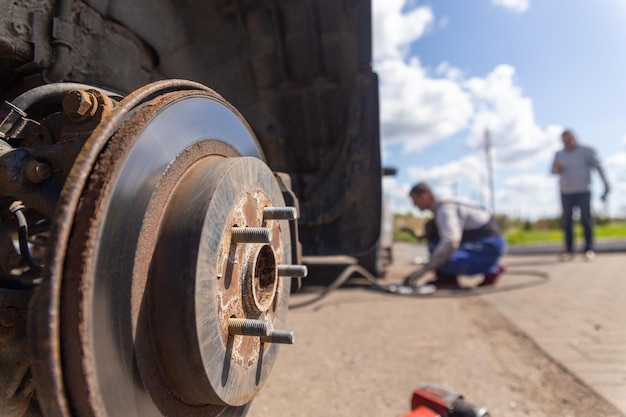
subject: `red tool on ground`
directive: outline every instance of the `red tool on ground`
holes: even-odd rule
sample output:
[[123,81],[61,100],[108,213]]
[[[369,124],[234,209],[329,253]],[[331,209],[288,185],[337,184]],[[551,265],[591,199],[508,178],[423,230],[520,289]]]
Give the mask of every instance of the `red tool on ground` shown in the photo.
[[489,415],[485,408],[473,405],[465,401],[463,396],[460,392],[447,389],[433,384],[423,383],[414,391],[411,403],[412,411],[403,417],[488,417]]

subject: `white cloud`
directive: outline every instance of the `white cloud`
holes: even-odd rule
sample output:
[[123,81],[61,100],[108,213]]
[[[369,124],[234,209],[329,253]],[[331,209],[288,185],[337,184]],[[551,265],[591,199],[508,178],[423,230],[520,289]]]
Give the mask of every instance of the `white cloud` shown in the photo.
[[[380,79],[381,126],[383,141],[404,141],[406,150],[416,151],[456,133],[467,126],[472,112],[472,107],[468,96],[452,78],[459,78],[461,72],[448,65],[445,70],[444,78],[434,78],[429,76],[416,57],[407,60],[410,45],[419,39],[434,23],[434,14],[429,6],[412,6],[403,0],[374,0],[373,5],[374,33],[374,63]],[[439,24],[445,26],[445,18]]]
[[[416,57],[407,62],[397,59],[381,61],[377,68],[380,80],[381,120],[383,141],[403,141],[406,151],[417,151],[457,133],[468,126],[473,110],[469,95],[463,91],[459,84],[449,79],[429,77]],[[446,70],[451,73],[453,69]]]
[[421,6],[405,11],[405,0],[375,0],[372,5],[373,9],[373,25],[374,31],[373,46],[375,61],[392,58],[400,58],[405,56],[411,43],[419,39],[434,22],[434,16],[430,7],[425,6]]
[[606,164],[609,167],[619,168],[623,168],[626,167],[626,152],[621,152],[616,154],[612,155],[607,159]]
[[427,182],[433,189],[436,194],[443,197],[458,197],[477,202],[485,205],[488,200],[489,193],[487,179],[487,172],[484,159],[473,155],[469,155],[442,165],[427,169],[420,167],[411,167],[407,168],[407,175],[413,184],[420,181]]
[[459,82],[463,81],[464,74],[461,70],[457,68],[450,65],[447,61],[443,61],[436,67],[435,72],[436,75],[441,76],[453,81]]
[[432,10],[427,6],[418,6],[409,4],[403,0],[375,0],[373,4],[374,16],[374,32],[375,70],[379,73],[381,131],[383,141],[403,142],[405,152],[419,151],[459,133],[467,132],[468,137],[466,142],[470,149],[481,149],[485,129],[490,129],[495,159],[510,164],[523,164],[532,159],[548,160],[559,145],[558,136],[559,126],[549,126],[543,129],[536,125],[531,98],[524,96],[515,79],[515,68],[509,65],[500,65],[484,78],[476,77],[465,79],[463,72],[448,62],[441,62],[432,73],[423,67],[418,58],[408,56],[410,45],[418,40],[433,23],[435,19]]
[[403,0],[378,0],[373,2],[374,36],[374,62],[380,79],[381,126],[383,140],[392,141],[404,141],[408,150],[419,150],[458,131],[466,126],[471,114],[471,103],[456,83],[443,79],[434,79],[428,76],[417,58],[406,60],[410,45],[419,39],[434,22],[433,11],[427,6],[418,6],[407,11],[407,3]]
[[534,115],[532,100],[524,95],[515,81],[515,69],[509,65],[500,65],[484,78],[474,77],[465,82],[464,86],[470,93],[475,104],[476,109],[467,140],[467,145],[474,150],[484,147],[484,131],[489,129],[492,146],[498,160],[504,163],[516,165],[523,164],[535,159],[548,160],[559,147],[560,126],[552,125],[544,129],[537,126]]
[[393,177],[383,177],[383,183],[384,197],[387,209],[394,213],[405,213],[412,212],[417,214],[417,210],[413,206],[411,201],[408,196],[410,190],[411,184],[399,182],[397,178]]
[[[383,183],[384,193],[390,208],[393,212],[402,213],[412,212],[419,216],[419,211],[412,206],[408,193],[413,184],[419,181],[423,181],[429,183],[436,194],[441,197],[456,197],[469,200],[491,208],[489,187],[484,159],[476,156],[467,156],[440,166],[427,169],[422,167],[407,167],[407,174],[410,181],[402,183],[396,178],[384,178]],[[557,217],[560,213],[560,203],[558,195],[558,178],[548,173],[546,168],[545,173],[521,174],[504,179],[496,186],[496,213],[505,213],[510,216],[534,220],[545,217]]]
[[409,182],[401,182],[395,177],[384,177],[383,182],[383,191],[391,211],[398,213],[404,213],[411,212],[419,216],[419,210],[414,207],[408,196],[409,191],[414,184],[421,181],[427,182],[438,196],[443,197],[453,196],[477,202],[485,202],[488,191],[486,181],[486,170],[484,160],[475,156],[467,156],[443,165],[427,169],[417,166],[406,167],[406,171]]
[[489,129],[495,158],[499,161],[514,166],[524,165],[536,160],[548,161],[560,146],[559,137],[562,127],[552,124],[543,129],[536,124],[532,100],[523,94],[515,79],[515,69],[509,65],[499,65],[484,78],[475,77],[465,80],[461,71],[446,62],[439,63],[434,73],[446,78],[434,78],[421,65],[416,57],[406,62],[396,59],[379,62],[382,137],[387,141],[403,141],[405,151],[418,151],[467,129],[467,146],[471,149],[481,149],[484,145],[484,131]]
[[605,164],[605,169],[608,180],[612,187],[614,192],[619,190],[621,192],[626,191],[626,152],[621,152],[611,156],[606,160]]
[[604,185],[599,176],[595,172],[592,176],[592,209],[597,213],[624,218],[626,217],[626,152],[622,151],[613,154],[602,161],[606,175],[611,187],[611,192],[606,203],[601,202],[600,198],[604,191]]
[[511,177],[505,180],[502,186],[496,190],[496,211],[506,213],[511,216],[528,219],[537,219],[543,217],[554,217],[560,215],[560,202],[558,196],[558,192],[557,177],[551,175],[546,172],[545,174],[524,174]]
[[518,13],[522,13],[528,10],[529,6],[529,0],[492,0],[492,4],[503,7],[510,10]]
[[486,173],[484,160],[476,156],[470,155],[454,161],[428,169],[420,167],[408,167],[407,174],[410,180],[414,182],[423,181],[430,183],[434,189],[436,184],[452,184],[460,178],[465,178],[469,172],[478,175],[483,175]]

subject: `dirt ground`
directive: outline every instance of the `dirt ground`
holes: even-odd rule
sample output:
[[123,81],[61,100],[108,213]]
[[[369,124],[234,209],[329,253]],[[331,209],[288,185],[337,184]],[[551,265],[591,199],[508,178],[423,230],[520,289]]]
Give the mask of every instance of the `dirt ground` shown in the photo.
[[[409,412],[412,392],[422,382],[429,382],[463,392],[467,401],[488,408],[491,417],[591,417],[622,416],[614,408],[540,351],[533,343],[479,297],[401,297],[374,291],[364,286],[352,286],[334,291],[314,305],[290,310],[287,321],[288,328],[296,332],[296,344],[283,346],[268,382],[250,408],[248,417],[358,416],[363,417],[401,417]],[[310,294],[301,293],[291,297],[294,304],[311,298]]]

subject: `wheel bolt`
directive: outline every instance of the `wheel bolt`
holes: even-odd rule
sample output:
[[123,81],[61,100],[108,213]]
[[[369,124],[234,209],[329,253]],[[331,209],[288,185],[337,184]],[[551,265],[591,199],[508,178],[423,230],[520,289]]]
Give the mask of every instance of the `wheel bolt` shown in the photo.
[[255,336],[268,336],[271,334],[269,325],[268,321],[251,319],[234,318],[230,318],[228,325],[229,334],[232,335]]
[[95,115],[98,107],[97,100],[93,94],[87,91],[81,90],[76,90],[67,93],[63,100],[62,105],[65,113],[69,119],[75,122],[82,122]]
[[30,159],[25,163],[24,168],[24,175],[29,182],[36,183],[41,183],[51,177],[52,173],[52,169],[48,164],[38,161],[34,159]]
[[261,336],[261,342],[268,343],[290,344],[294,344],[295,340],[295,335],[293,331],[283,330],[272,330],[268,336]]
[[303,265],[279,265],[277,268],[278,276],[294,277],[301,278],[306,277],[308,273],[308,268]]
[[264,227],[232,227],[232,240],[237,243],[270,243],[272,238],[272,230]]
[[295,207],[266,207],[263,211],[263,221],[270,220],[297,220],[297,211]]

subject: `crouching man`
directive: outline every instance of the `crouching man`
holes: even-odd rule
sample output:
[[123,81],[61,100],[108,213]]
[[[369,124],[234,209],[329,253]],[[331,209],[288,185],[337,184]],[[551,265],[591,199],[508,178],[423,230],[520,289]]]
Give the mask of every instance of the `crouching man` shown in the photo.
[[422,276],[431,271],[435,272],[435,278],[428,284],[433,284],[440,288],[459,288],[457,277],[461,275],[485,275],[480,286],[494,285],[505,268],[498,261],[504,253],[506,246],[499,227],[493,215],[487,210],[474,204],[454,199],[437,198],[426,183],[420,182],[414,186],[410,192],[410,197],[415,205],[421,210],[430,210],[435,218],[427,223],[425,230],[430,256],[429,261],[421,268],[408,275],[404,281],[404,285],[415,285]]

